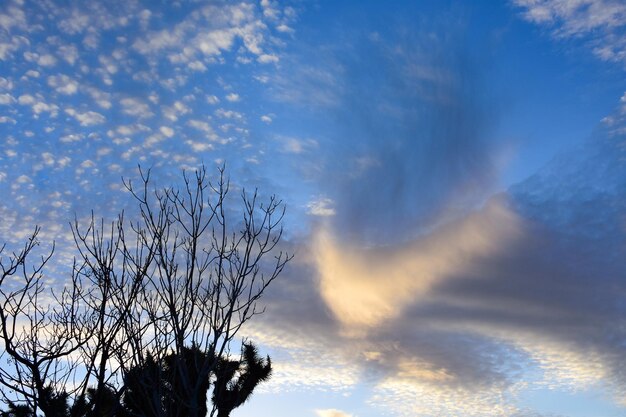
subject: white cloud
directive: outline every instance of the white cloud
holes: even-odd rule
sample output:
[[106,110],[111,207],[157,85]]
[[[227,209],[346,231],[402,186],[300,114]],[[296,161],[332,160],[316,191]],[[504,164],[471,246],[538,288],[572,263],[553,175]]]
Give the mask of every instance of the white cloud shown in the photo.
[[329,198],[323,198],[323,197],[312,201],[307,204],[307,213],[311,215],[324,217],[333,216],[337,213],[334,207],[334,201]]
[[157,144],[165,140],[166,138],[163,134],[159,133],[155,133],[147,137],[145,141],[143,143],[144,146],[148,148],[152,147]]
[[126,98],[119,100],[122,107],[122,112],[127,115],[142,118],[149,118],[154,115],[150,109],[149,105],[141,100],[136,98]]
[[60,141],[64,143],[68,143],[81,141],[84,137],[82,134],[70,134],[60,137]]
[[610,380],[611,365],[606,362],[604,355],[590,347],[586,349],[582,349],[557,340],[552,340],[548,337],[519,332],[510,335],[512,342],[525,352],[543,373],[542,380],[537,383],[553,389],[563,388],[573,391],[584,389],[593,386],[598,386]]
[[115,133],[125,136],[131,136],[141,132],[149,132],[150,128],[144,125],[140,124],[135,124],[131,125],[121,125],[116,128],[115,132],[111,131],[107,134],[111,137],[115,135]]
[[301,139],[290,137],[278,137],[278,140],[282,142],[283,146],[282,151],[288,153],[296,154],[300,154],[310,149],[318,147],[318,142],[313,139]]
[[[216,6],[210,5],[200,9],[170,29],[147,33],[145,37],[134,42],[133,47],[140,53],[146,55],[153,55],[164,50],[175,50],[176,54],[170,55],[170,59],[176,62],[192,62],[195,55],[200,54],[210,57],[216,56],[232,48],[236,38],[241,38],[248,49],[250,42],[259,42],[263,37],[259,33],[267,28],[255,15],[255,6],[250,4],[242,3],[241,4]],[[203,30],[197,31],[200,26]]]
[[222,50],[229,50],[233,44],[236,35],[235,31],[228,29],[224,30],[215,30],[199,34],[193,41],[193,43],[204,55],[211,56],[220,54]]
[[18,103],[21,105],[30,105],[35,103],[36,101],[35,97],[32,97],[34,96],[27,94],[25,94],[18,97]]
[[188,140],[188,141],[184,142],[191,147],[194,152],[204,152],[213,149],[213,144],[206,142]]
[[264,64],[269,63],[275,63],[279,62],[279,58],[277,55],[271,54],[260,54],[262,55],[258,56],[257,61]]
[[215,113],[218,117],[227,119],[242,120],[244,115],[240,113],[235,111],[222,109],[221,108],[217,110],[216,109]]
[[262,115],[260,118],[261,121],[268,124],[271,124],[273,120],[269,115]]
[[14,86],[13,82],[9,79],[8,78],[0,77],[0,89],[5,90],[12,90]]
[[0,105],[8,105],[13,103],[16,101],[14,97],[11,94],[5,93],[4,94],[0,94]]
[[96,164],[92,161],[88,159],[84,161],[80,164],[80,167],[85,168],[92,168],[96,166]]
[[207,95],[206,100],[208,104],[214,105],[218,104],[220,101],[218,97],[214,95]]
[[162,134],[167,137],[170,138],[173,136],[174,136],[174,131],[171,127],[165,126],[161,126],[159,129]]
[[291,332],[286,329],[277,327],[269,322],[262,323],[258,321],[247,328],[246,335],[259,343],[272,349],[272,356],[275,360],[272,379],[262,388],[270,392],[282,393],[297,390],[331,390],[337,393],[349,393],[359,382],[362,375],[361,364],[353,360],[355,356],[345,355],[343,351],[327,339],[324,331],[316,335],[304,336],[298,331]]
[[279,15],[280,11],[278,10],[276,2],[272,2],[268,0],[261,0],[261,8],[262,6],[264,16],[270,19],[277,19]]
[[37,59],[37,63],[42,66],[47,67],[51,67],[55,65],[57,61],[55,57],[53,55],[49,54],[45,54],[41,56]]
[[179,116],[184,115],[190,112],[191,110],[186,104],[181,101],[176,101],[170,106],[162,106],[162,113],[165,118],[173,122],[177,121]]
[[276,27],[276,28],[279,32],[288,33],[293,33],[294,31],[294,29],[289,26],[285,24],[282,24]]
[[194,71],[203,72],[207,70],[207,68],[201,61],[195,60],[197,61],[190,62],[188,65],[189,68]]
[[60,108],[57,105],[53,104],[49,104],[45,102],[41,101],[38,101],[32,105],[32,111],[36,114],[38,115],[44,112],[45,112],[49,113],[51,117],[56,117]]
[[377,384],[373,396],[367,401],[372,406],[401,417],[426,416],[430,417],[441,416],[490,417],[514,416],[520,410],[509,401],[515,394],[515,387],[494,387],[489,389],[474,387],[451,386],[439,383],[423,383],[400,377],[395,376],[388,378]]
[[61,45],[58,50],[58,54],[62,59],[68,63],[73,66],[77,61],[79,56],[78,53],[78,49],[73,45]]
[[184,28],[180,25],[171,30],[166,30],[158,32],[153,32],[149,33],[146,39],[139,39],[133,44],[133,48],[137,50],[140,53],[146,55],[150,55],[167,48],[173,48],[182,45],[184,38]]
[[17,52],[20,48],[29,44],[29,40],[22,36],[13,36],[7,41],[0,39],[0,60],[6,60],[12,57],[13,52]]
[[147,9],[143,9],[138,15],[139,21],[140,21],[140,25],[145,29],[149,23],[151,16],[152,18],[152,13],[151,11]]
[[55,76],[49,76],[47,81],[49,86],[53,88],[58,92],[65,95],[71,95],[75,94],[78,90],[78,82],[72,79],[66,75],[57,75]]
[[32,180],[29,176],[25,175],[20,175],[16,180],[15,182],[18,184],[24,184],[31,183],[32,181]]
[[238,94],[234,93],[230,93],[225,97],[227,101],[232,102],[236,102],[240,100],[240,96]]
[[11,32],[14,27],[22,29],[26,29],[28,23],[24,11],[15,4],[6,4],[2,14],[0,12],[0,27],[4,29],[7,33],[11,33]]
[[84,32],[90,25],[92,23],[89,15],[76,8],[74,8],[67,17],[59,21],[58,26],[61,31],[66,33],[72,35]]
[[117,63],[116,65],[116,61],[120,61],[118,57],[115,61],[113,58],[107,56],[101,55],[98,58],[98,60],[102,66],[102,69],[105,71],[109,74],[115,74],[117,73],[119,69]]
[[80,124],[82,126],[90,126],[104,123],[106,119],[102,114],[93,111],[89,111],[81,113],[71,108],[67,108],[65,112],[76,119]]
[[59,167],[63,168],[67,166],[68,166],[71,161],[71,158],[69,157],[65,156],[60,158],[56,161],[59,166]]
[[87,92],[95,102],[98,106],[104,109],[108,109],[112,107],[111,94],[102,91],[96,88],[92,87],[87,87],[86,90]]
[[514,0],[514,4],[523,9],[523,17],[533,23],[550,27],[554,36],[560,38],[583,37],[590,41],[590,45],[594,53],[602,60],[626,63],[626,38],[624,34],[626,26],[626,2],[612,0]]
[[195,129],[208,133],[213,131],[213,130],[207,122],[198,120],[189,120],[187,124]]
[[43,152],[41,155],[42,158],[44,162],[44,164],[49,166],[54,165],[55,161],[54,155],[52,153],[48,152]]

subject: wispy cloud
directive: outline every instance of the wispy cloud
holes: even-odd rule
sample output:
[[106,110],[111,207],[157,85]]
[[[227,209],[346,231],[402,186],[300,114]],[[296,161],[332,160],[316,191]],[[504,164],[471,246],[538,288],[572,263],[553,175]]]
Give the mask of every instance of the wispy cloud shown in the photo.
[[581,38],[587,40],[595,55],[604,60],[620,62],[626,66],[626,4],[620,1],[610,0],[513,0],[514,4],[523,10],[523,17],[527,20],[550,29],[556,38]]

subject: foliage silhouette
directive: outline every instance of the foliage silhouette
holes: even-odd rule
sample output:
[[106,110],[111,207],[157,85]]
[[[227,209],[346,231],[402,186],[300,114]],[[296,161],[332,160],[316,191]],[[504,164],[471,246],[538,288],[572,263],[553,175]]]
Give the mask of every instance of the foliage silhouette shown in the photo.
[[265,361],[258,355],[257,348],[251,343],[246,343],[243,347],[242,358],[239,362],[227,359],[219,359],[215,371],[216,376],[215,387],[212,398],[213,403],[218,412],[217,417],[228,417],[233,409],[241,405],[248,400],[256,386],[270,378],[272,370],[270,357],[268,355]]

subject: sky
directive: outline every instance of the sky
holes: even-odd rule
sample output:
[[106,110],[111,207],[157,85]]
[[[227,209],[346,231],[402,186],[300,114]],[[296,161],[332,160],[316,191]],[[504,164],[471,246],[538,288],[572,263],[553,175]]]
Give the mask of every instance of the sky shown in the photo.
[[1,0],[0,13],[0,242],[20,243],[40,224],[43,246],[55,240],[59,264],[73,257],[69,221],[94,213],[109,219],[130,204],[121,179],[137,177],[137,166],[151,167],[158,184],[174,183],[183,169],[225,166],[234,184],[281,197],[287,208],[283,246],[296,257],[265,295],[266,312],[244,330],[273,359],[274,377],[232,416],[239,417],[617,417],[626,414],[626,3],[619,0],[403,1],[115,1]]

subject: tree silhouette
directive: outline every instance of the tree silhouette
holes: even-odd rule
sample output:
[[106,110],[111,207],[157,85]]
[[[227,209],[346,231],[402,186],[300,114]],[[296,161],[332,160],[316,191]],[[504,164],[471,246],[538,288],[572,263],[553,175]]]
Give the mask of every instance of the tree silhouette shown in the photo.
[[158,362],[151,357],[142,365],[129,370],[125,377],[125,391],[123,397],[123,405],[131,415],[144,416],[166,416],[170,417],[195,416],[207,416],[207,393],[210,387],[210,375],[215,359],[197,347],[193,346],[189,348],[184,348],[181,355],[175,354],[170,354]]
[[215,372],[216,379],[212,399],[214,407],[217,411],[217,417],[228,417],[233,409],[241,405],[248,400],[256,386],[260,383],[266,381],[270,378],[272,370],[270,357],[268,355],[265,361],[259,355],[256,347],[251,343],[243,344],[242,359],[237,361],[222,358],[218,360]]
[[9,401],[8,404],[8,410],[0,412],[0,417],[35,417],[35,413],[33,411],[29,406],[22,404],[18,405],[14,403]]
[[38,258],[36,252],[40,228],[36,229],[20,250],[12,251],[0,245],[0,359],[7,359],[10,366],[0,368],[0,397],[9,407],[5,415],[29,413],[51,417],[72,416],[207,416],[208,391],[213,387],[214,410],[224,416],[247,399],[256,385],[270,377],[271,363],[260,359],[253,345],[244,344],[240,362],[228,359],[233,342],[245,322],[264,311],[256,306],[268,286],[278,277],[291,257],[278,250],[282,234],[283,204],[273,196],[263,204],[256,193],[241,192],[240,210],[233,210],[229,181],[221,167],[215,182],[210,181],[203,166],[191,175],[183,171],[183,187],[156,188],[152,184],[149,171],[139,170],[139,182],[125,181],[124,185],[137,206],[137,216],[130,220],[122,213],[110,224],[92,217],[86,223],[75,220],[71,225],[76,251],[72,272],[62,291],[53,291],[47,283],[46,270],[55,250]]

